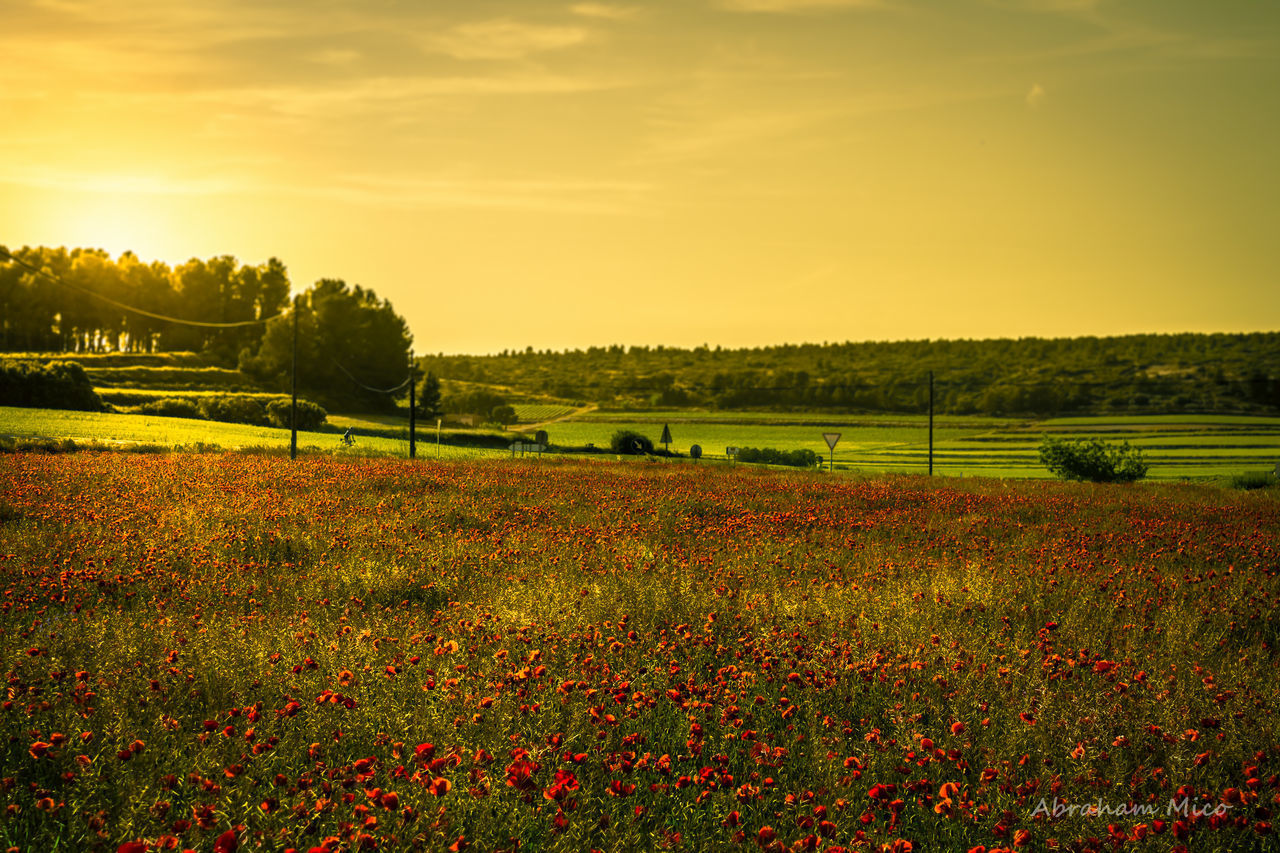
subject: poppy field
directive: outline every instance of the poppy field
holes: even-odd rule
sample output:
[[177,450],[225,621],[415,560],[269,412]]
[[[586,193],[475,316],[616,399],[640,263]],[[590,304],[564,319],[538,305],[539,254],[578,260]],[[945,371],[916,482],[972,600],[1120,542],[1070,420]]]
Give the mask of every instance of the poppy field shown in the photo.
[[226,454],[133,454],[0,455],[0,662],[6,681],[0,716],[0,849],[35,851],[679,850],[803,851],[1263,850],[1280,848],[1273,829],[1280,803],[1280,676],[1277,672],[1280,504],[1272,489],[1241,493],[1183,484],[1116,486],[906,477],[853,478],[724,467],[583,461],[425,461]]

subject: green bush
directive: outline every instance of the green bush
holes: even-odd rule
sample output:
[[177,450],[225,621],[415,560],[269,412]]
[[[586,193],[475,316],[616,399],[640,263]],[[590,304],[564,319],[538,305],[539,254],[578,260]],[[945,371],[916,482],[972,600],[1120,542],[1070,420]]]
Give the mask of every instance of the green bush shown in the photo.
[[51,361],[43,365],[31,360],[6,360],[0,363],[0,405],[25,407],[95,411],[102,411],[103,405],[83,367],[75,361]]
[[738,449],[737,460],[746,463],[756,463],[802,467],[813,467],[818,463],[819,457],[814,451],[804,448],[788,451],[771,448],[755,448],[746,447]]
[[[297,403],[297,428],[301,430],[314,430],[326,423],[327,413],[324,408],[308,400],[299,399]],[[282,428],[291,428],[290,415],[292,406],[290,399],[277,399],[268,403],[266,407],[266,416],[271,426]]]
[[1045,437],[1039,450],[1040,462],[1061,479],[1097,482],[1130,482],[1138,480],[1146,475],[1148,468],[1139,450],[1133,448],[1126,442],[1116,445],[1096,439],[1057,439]]
[[133,408],[134,413],[167,417],[199,419],[203,418],[199,406],[190,400],[179,398],[164,398],[141,404]]
[[476,414],[483,415],[489,413],[496,407],[507,404],[507,400],[502,395],[486,390],[475,390],[459,393],[453,393],[443,398],[442,405],[445,412],[456,414]]
[[261,405],[251,398],[225,395],[202,398],[199,404],[199,409],[202,416],[208,420],[262,426],[269,425],[266,413]]
[[1267,471],[1251,471],[1231,476],[1229,483],[1233,489],[1248,490],[1271,487],[1277,484],[1277,477],[1272,473]]
[[62,439],[31,437],[0,437],[0,453],[36,453],[53,454],[74,452],[78,449],[74,440],[66,438]]
[[630,430],[618,430],[611,438],[610,447],[613,452],[618,454],[639,455],[653,454],[653,444],[651,440],[636,431]]
[[490,411],[489,418],[491,422],[507,426],[516,423],[519,419],[513,406],[504,404],[496,406]]

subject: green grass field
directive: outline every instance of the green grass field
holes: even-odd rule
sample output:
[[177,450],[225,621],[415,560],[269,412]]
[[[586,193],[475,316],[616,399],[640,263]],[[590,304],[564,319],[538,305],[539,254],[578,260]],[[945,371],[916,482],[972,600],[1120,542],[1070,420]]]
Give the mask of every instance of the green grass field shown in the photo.
[[519,428],[521,424],[540,423],[564,417],[573,413],[575,409],[571,406],[560,404],[526,403],[516,403],[513,407],[519,420],[515,428]]
[[[1127,441],[1142,450],[1153,479],[1221,478],[1250,471],[1270,471],[1280,458],[1280,418],[1182,416],[1142,418],[1072,418],[1036,422],[955,417],[934,420],[934,473],[941,476],[1048,477],[1037,456],[1042,436],[1100,438],[1110,441]],[[565,417],[545,427],[554,446],[607,448],[614,431],[633,429],[658,442],[664,423],[672,429],[672,450],[685,455],[697,443],[708,461],[726,461],[727,447],[809,448],[827,461],[831,456],[821,434],[842,433],[833,457],[838,471],[920,473],[928,470],[927,418],[892,416],[834,418],[828,423],[811,413],[652,412],[643,414],[594,411]],[[0,408],[0,435],[181,446],[212,444],[224,447],[288,447],[289,435],[285,430],[161,417]],[[407,420],[397,415],[330,415],[327,431],[300,434],[299,446],[328,452],[337,448],[339,432],[351,427],[356,433],[359,453],[407,454]],[[450,457],[501,456],[504,450],[444,446],[439,454]],[[419,425],[420,454],[425,458],[436,455],[434,422]],[[531,406],[528,420],[574,410],[555,406]],[[520,436],[518,423],[508,436],[513,440]]]
[[[1060,438],[1084,437],[1129,443],[1141,449],[1151,468],[1148,476],[1158,479],[1223,477],[1249,470],[1269,470],[1280,458],[1280,418],[1229,416],[1182,416],[1063,418],[1038,422],[955,416],[934,419],[934,474],[953,476],[1050,477],[1038,460],[1038,448],[1045,433]],[[724,459],[726,447],[809,448],[826,459],[831,458],[822,433],[841,432],[834,454],[835,468],[873,472],[921,473],[928,470],[928,420],[926,416],[866,415],[826,417],[812,413],[703,412],[673,411],[644,412],[597,412],[571,417],[547,428],[553,444],[608,446],[610,436],[619,429],[633,429],[656,441],[665,423],[672,430],[672,449],[685,454],[693,443],[701,446],[707,459]]]
[[[142,444],[178,448],[214,445],[226,449],[258,448],[275,449],[289,448],[291,436],[289,430],[199,420],[138,415],[109,414],[0,407],[0,436],[19,438],[69,438],[74,441],[110,444]],[[299,432],[298,445],[303,452],[406,455],[407,439],[370,434],[357,428],[357,444],[350,450],[340,444],[340,432]],[[468,458],[489,455],[501,455],[500,451],[442,445],[438,452],[434,442],[428,443],[426,433],[420,433],[422,457]]]
[[[580,422],[623,423],[653,422],[659,424],[696,423],[753,424],[842,426],[927,425],[927,416],[898,414],[847,414],[810,411],[804,412],[733,411],[734,410],[684,409],[622,410],[596,409],[573,419]],[[970,427],[982,426],[1003,427],[1028,421],[1017,419],[962,415],[937,415],[935,425],[958,424]]]
[[[561,400],[519,398],[513,405],[519,420],[506,434],[488,428],[459,431],[513,440],[535,429],[547,429],[552,446],[607,449],[612,435],[620,429],[635,430],[657,443],[665,424],[672,430],[671,450],[687,455],[691,446],[700,445],[706,462],[727,462],[727,447],[809,449],[844,472],[924,473],[929,470],[928,418],[923,415],[737,411],[698,409],[616,410],[572,406]],[[1050,477],[1038,460],[1039,447],[1045,435],[1127,442],[1142,451],[1152,479],[1220,479],[1247,472],[1271,471],[1280,457],[1280,417],[1188,414],[1183,415],[1066,417],[1039,421],[985,416],[937,416],[934,421],[933,473],[941,476]],[[190,446],[203,443],[229,447],[278,447],[287,445],[288,434],[277,430],[145,416],[91,416],[63,412],[37,413],[0,410],[0,435]],[[153,356],[106,354],[76,356],[93,378],[102,400],[123,407],[175,396],[198,403],[203,397],[233,393],[265,402],[280,395],[228,390],[244,379],[239,372],[209,367],[194,353]],[[330,413],[327,429],[304,437],[301,444],[329,451],[338,439],[330,430],[354,429],[362,453],[407,454],[408,423],[404,416]],[[435,422],[420,423],[418,433],[425,454],[434,453]],[[501,455],[500,449],[443,449],[448,456]],[[821,435],[842,434],[832,455]]]

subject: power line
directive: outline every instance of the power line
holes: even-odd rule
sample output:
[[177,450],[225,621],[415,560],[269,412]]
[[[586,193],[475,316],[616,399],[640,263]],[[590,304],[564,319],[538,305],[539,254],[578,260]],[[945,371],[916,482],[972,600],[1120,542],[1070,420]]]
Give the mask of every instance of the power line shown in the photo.
[[[278,317],[286,316],[284,311],[270,317],[253,320],[229,322],[194,321],[161,314],[132,306],[68,281],[41,268],[36,267],[0,246],[0,255],[33,273],[75,291],[92,296],[121,309],[154,319],[189,326],[220,329],[240,328],[264,324]],[[336,359],[331,360],[354,384],[371,393],[392,394],[405,388],[412,380],[412,375],[392,388],[375,388],[360,381]]]
[[392,394],[405,388],[412,380],[412,374],[398,385],[391,388],[384,389],[374,388],[365,384],[359,380],[334,358],[331,357],[331,361],[354,383],[363,389],[373,393],[388,394]]
[[68,281],[43,269],[36,267],[11,253],[6,249],[0,246],[0,255],[34,273],[70,289],[99,299],[115,307],[149,318],[194,327],[222,329],[239,328],[264,324],[278,317],[285,316],[285,311],[269,317],[252,320],[229,322],[214,322],[189,320],[156,313],[132,306]]

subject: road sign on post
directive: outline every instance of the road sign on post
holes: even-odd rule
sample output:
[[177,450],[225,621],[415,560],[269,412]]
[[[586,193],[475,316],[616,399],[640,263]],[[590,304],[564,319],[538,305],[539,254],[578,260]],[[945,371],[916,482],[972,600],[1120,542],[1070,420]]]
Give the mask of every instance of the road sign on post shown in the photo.
[[538,453],[539,455],[547,449],[545,444],[534,442],[528,442],[520,440],[513,442],[510,446],[513,458],[517,452],[522,455],[526,453]]
[[664,449],[669,452],[669,446],[672,441],[671,433],[668,425],[664,424],[664,428],[660,440],[664,445]]
[[834,448],[841,436],[841,433],[823,433],[823,438],[829,447],[830,455],[829,471],[834,471]]

